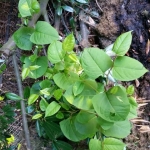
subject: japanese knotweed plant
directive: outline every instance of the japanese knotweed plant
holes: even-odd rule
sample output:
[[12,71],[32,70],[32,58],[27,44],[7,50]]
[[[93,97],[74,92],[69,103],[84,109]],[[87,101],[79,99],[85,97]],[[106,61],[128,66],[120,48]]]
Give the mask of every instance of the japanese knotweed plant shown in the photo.
[[[147,72],[147,71],[141,63],[136,60],[125,55],[130,47],[132,36],[131,31],[125,33],[118,37],[115,42],[112,49],[113,57],[108,55],[104,50],[97,48],[90,47],[83,50],[79,56],[73,51],[75,43],[75,39],[73,34],[68,35],[63,41],[59,41],[59,36],[56,30],[49,24],[43,21],[38,21],[35,26],[35,28],[26,27],[22,27],[14,33],[13,37],[18,47],[24,50],[33,50],[33,54],[29,56],[24,57],[23,62],[22,79],[29,78],[35,79],[35,81],[31,88],[25,88],[25,97],[28,98],[27,104],[28,102],[27,112],[33,114],[32,119],[36,120],[36,126],[39,136],[47,137],[52,141],[55,149],[72,149],[70,145],[60,140],[63,134],[67,139],[76,142],[89,138],[89,150],[124,150],[125,144],[120,140],[130,134],[131,124],[130,119],[135,118],[137,114],[137,103],[133,96],[134,92],[134,88],[132,85],[128,87],[122,86],[120,81],[131,81],[137,79]],[[49,44],[46,56],[41,56],[43,50],[41,47],[46,44]]]

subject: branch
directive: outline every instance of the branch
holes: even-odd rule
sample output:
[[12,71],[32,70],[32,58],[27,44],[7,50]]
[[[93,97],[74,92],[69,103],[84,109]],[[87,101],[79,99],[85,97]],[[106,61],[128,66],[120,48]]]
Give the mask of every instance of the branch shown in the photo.
[[85,48],[85,47],[89,47],[90,45],[89,41],[88,40],[89,31],[86,25],[83,21],[82,18],[85,18],[85,15],[83,11],[81,10],[79,14],[80,24],[80,29],[82,38],[81,45],[81,46]]
[[[30,20],[28,25],[31,27],[34,27],[35,23],[36,23],[40,16],[45,14],[46,8],[49,0],[40,0],[40,12],[32,16],[32,19]],[[0,53],[3,53],[7,55],[8,56],[11,52],[14,48],[15,50],[16,45],[14,41],[12,35],[7,42],[0,48]]]
[[[23,122],[24,131],[25,135],[27,150],[31,150],[30,137],[28,126],[26,117],[26,113],[24,100],[21,100],[21,107]],[[17,84],[19,92],[20,97],[23,98],[23,89],[21,80],[20,76],[19,69],[16,59],[16,54],[14,53],[12,58],[13,58],[14,69],[17,81]]]

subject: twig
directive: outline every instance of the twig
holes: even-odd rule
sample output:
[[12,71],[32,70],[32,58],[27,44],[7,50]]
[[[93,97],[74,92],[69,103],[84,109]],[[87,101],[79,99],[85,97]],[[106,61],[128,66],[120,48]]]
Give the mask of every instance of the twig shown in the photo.
[[67,26],[64,19],[63,15],[61,15],[61,19],[64,26],[68,34],[69,32],[70,34],[70,31]]
[[45,10],[43,10],[42,14],[44,18],[44,20],[50,24],[49,18],[48,15],[46,8]]
[[[21,102],[21,107],[23,122],[23,124],[25,135],[27,150],[31,150],[30,137],[28,126],[27,122],[26,113],[24,100],[21,100],[20,104]],[[16,54],[14,53],[12,57],[13,59],[14,69],[17,81],[18,88],[20,97],[24,98],[23,97],[23,91],[21,79],[20,77],[18,65],[16,59]]]
[[[57,13],[57,9],[55,9],[55,19],[54,26],[59,33],[60,23],[60,17]],[[59,2],[58,1],[57,7],[60,7],[61,3]]]
[[103,11],[98,2],[96,1],[98,0],[95,0],[97,5],[101,11],[102,13]]
[[83,20],[80,19],[81,18],[83,18],[85,16],[83,11],[81,10],[79,14],[79,16],[80,22],[80,29],[82,38],[81,45],[83,47],[89,47],[90,44],[88,40],[89,30],[88,30],[86,25],[83,21]]

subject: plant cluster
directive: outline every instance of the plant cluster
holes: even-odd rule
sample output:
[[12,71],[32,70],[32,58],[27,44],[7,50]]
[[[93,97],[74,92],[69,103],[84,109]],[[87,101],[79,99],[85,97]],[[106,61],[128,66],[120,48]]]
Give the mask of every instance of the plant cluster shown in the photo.
[[[9,105],[5,105],[1,108],[0,109],[0,149],[5,150],[9,147],[9,144],[7,139],[9,139],[10,135],[7,131],[8,127],[14,120],[14,114],[15,116],[14,109]],[[2,102],[1,103],[2,105]]]
[[[122,86],[120,81],[132,81],[142,76],[147,71],[140,62],[125,55],[130,47],[132,36],[131,31],[125,33],[117,38],[112,48],[108,50],[104,50],[92,47],[86,48],[80,53],[74,53],[75,39],[73,33],[69,34],[62,42],[60,39],[58,33],[50,24],[44,21],[38,21],[35,25],[35,27],[23,26],[18,29],[13,35],[13,38],[16,44],[21,50],[32,51],[33,53],[29,56],[23,56],[21,60],[23,64],[22,69],[22,80],[29,78],[34,79],[34,84],[30,87],[26,87],[24,91],[24,95],[27,100],[27,113],[31,114],[33,120],[36,120],[36,128],[39,136],[50,139],[54,149],[72,150],[72,146],[62,140],[64,136],[71,141],[78,142],[85,139],[89,139],[89,150],[124,150],[125,144],[120,140],[130,134],[131,124],[129,120],[136,117],[137,103],[133,96],[134,92],[134,87],[131,85],[127,87]],[[34,0],[30,3],[26,0],[19,0],[19,10],[22,17],[31,16],[34,9],[33,4],[39,6],[38,1]],[[16,95],[8,92],[7,95],[10,99],[13,98],[22,99]]]

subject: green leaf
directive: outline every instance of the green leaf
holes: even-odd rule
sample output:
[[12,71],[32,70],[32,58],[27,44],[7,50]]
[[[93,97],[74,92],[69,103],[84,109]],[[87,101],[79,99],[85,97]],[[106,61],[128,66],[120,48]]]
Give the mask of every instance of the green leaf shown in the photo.
[[69,118],[60,122],[60,127],[64,135],[70,140],[75,142],[85,139],[85,136],[79,133],[75,128],[74,123],[74,119],[76,118]]
[[38,119],[42,117],[42,114],[36,114],[31,118],[34,119]]
[[69,144],[63,141],[57,140],[58,141],[54,141],[53,143],[56,149],[52,149],[55,150],[73,150],[72,146]]
[[113,47],[112,51],[114,52],[119,56],[124,56],[129,49],[131,44],[132,39],[132,35],[130,30],[129,32],[124,33],[117,38],[113,46]]
[[40,5],[38,1],[36,0],[32,0],[31,7],[33,13],[38,13],[40,10]]
[[77,2],[85,4],[89,2],[86,0],[76,0]]
[[105,72],[106,71],[113,65],[110,57],[103,51],[97,48],[85,48],[83,53],[81,57],[81,63],[84,70],[87,75],[94,79],[98,78],[99,76],[103,76]]
[[128,100],[129,98],[130,107],[130,111],[128,115],[128,119],[132,119],[137,117],[137,109],[138,105],[134,97],[129,97]]
[[49,44],[53,42],[54,41],[59,39],[59,36],[57,30],[50,25],[49,23],[42,21],[38,21],[36,24],[34,33],[32,34],[30,38],[31,42],[33,42],[35,44],[41,45],[45,44]]
[[71,82],[72,81],[68,80],[67,74],[66,76],[64,73],[58,73],[54,75],[53,78],[56,85],[62,89],[66,90],[71,84]]
[[56,10],[58,16],[61,16],[62,14],[62,7],[60,6],[58,6]]
[[63,61],[56,63],[54,68],[57,70],[64,70],[65,69],[65,65]]
[[92,103],[92,99],[95,94],[96,94],[95,90],[94,90],[90,87],[89,86],[85,86],[83,90],[79,95],[75,96],[74,97],[73,90],[73,86],[70,86],[66,91],[64,95],[64,96],[69,103],[75,106],[80,109],[87,110],[91,110],[89,109],[93,108]]
[[23,98],[22,98],[16,94],[14,93],[7,92],[5,95],[8,99],[17,101],[18,100],[23,100]]
[[88,136],[93,135],[97,132],[95,131],[98,131],[97,124],[98,126],[97,122],[97,118],[96,114],[93,113],[95,112],[91,112],[81,111],[77,114],[75,121],[75,127],[76,129],[79,133],[84,135],[88,137]]
[[45,121],[42,123],[42,127],[44,128],[46,134],[52,141],[56,141],[57,138],[63,135],[62,134],[62,133],[59,125],[53,122],[49,122]]
[[45,117],[51,116],[57,113],[61,107],[57,102],[54,101],[50,103],[46,109],[45,113]]
[[48,106],[48,103],[43,97],[40,102],[40,109],[43,111],[45,111]]
[[129,112],[130,108],[129,102],[125,91],[120,87],[119,86],[115,86],[106,92],[100,93],[93,97],[92,102],[95,110],[101,118],[105,119],[104,120],[112,122],[117,121],[121,121],[125,120]]
[[100,117],[98,117],[98,123],[101,127],[103,130],[107,130],[111,127],[113,126],[114,122],[110,122],[105,120]]
[[41,67],[37,65],[33,65],[35,66],[29,66],[29,69],[32,71],[37,69]]
[[40,93],[41,95],[50,96],[50,88],[47,88],[40,90]]
[[49,80],[42,80],[44,81],[40,82],[40,86],[42,89],[49,88],[50,88],[51,84],[51,81]]
[[42,135],[42,130],[39,120],[36,120],[36,130],[37,132],[39,137],[43,136]]
[[32,94],[32,96],[31,94],[28,100],[28,105],[29,105],[33,104],[38,98],[40,96],[36,94]]
[[35,109],[36,108],[32,105],[26,107],[26,111],[28,114],[32,113]]
[[103,144],[102,142],[103,148],[103,150],[124,150],[125,144],[121,141],[117,139],[111,138],[105,138]]
[[54,91],[54,97],[57,101],[58,100],[62,97],[63,93],[63,90],[62,89],[58,89]]
[[30,69],[28,68],[23,68],[21,75],[22,76],[22,80],[23,80],[29,75],[30,71]]
[[91,139],[89,143],[89,150],[102,150],[102,148],[101,141],[97,139]]
[[75,43],[75,39],[73,33],[72,33],[68,35],[63,42],[63,46],[62,44],[63,50],[68,51],[68,52],[73,51]]
[[114,78],[121,81],[129,81],[134,80],[140,77],[146,73],[147,72],[149,71],[146,69],[145,68],[140,62],[134,59],[130,58],[126,56],[124,56],[120,57],[122,56],[118,57],[115,59],[113,69],[112,68],[113,76]]
[[26,1],[28,0],[19,0],[18,8],[21,15],[23,17],[31,16],[30,7],[28,2]]
[[113,126],[107,130],[103,130],[102,133],[106,136],[118,138],[124,138],[128,136],[130,134],[131,126],[130,122],[127,120],[123,121],[115,122]]
[[132,85],[130,85],[128,86],[126,91],[128,95],[133,95],[134,93],[134,86]]
[[56,118],[61,119],[65,118],[64,117],[64,114],[62,112],[58,112],[56,115]]
[[48,59],[49,59],[51,63],[56,63],[61,62],[64,57],[66,52],[62,49],[62,43],[58,41],[54,41],[48,48]]
[[73,86],[73,90],[74,96],[76,96],[80,94],[83,90],[84,88],[84,84],[80,81],[79,81],[75,82],[75,84]]
[[32,50],[32,45],[33,45],[31,41],[30,42],[30,37],[31,35],[34,31],[34,29],[29,27],[23,27],[19,28],[13,35],[13,38],[16,44],[20,49],[25,50]]
[[61,7],[63,8],[63,9],[69,12],[74,12],[74,9],[72,7],[65,5]]
[[25,64],[24,63],[23,68],[29,68],[31,66],[41,66],[37,69],[29,72],[31,73],[28,75],[31,79],[32,78],[36,79],[42,76],[46,71],[48,66],[48,62],[47,57],[43,56],[38,57],[34,62],[32,62],[30,61],[28,57],[26,57],[24,62]]

